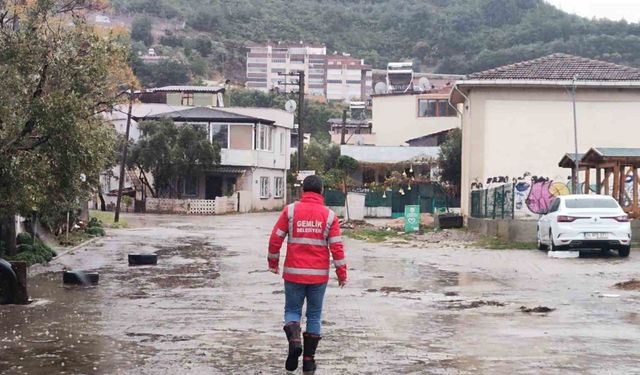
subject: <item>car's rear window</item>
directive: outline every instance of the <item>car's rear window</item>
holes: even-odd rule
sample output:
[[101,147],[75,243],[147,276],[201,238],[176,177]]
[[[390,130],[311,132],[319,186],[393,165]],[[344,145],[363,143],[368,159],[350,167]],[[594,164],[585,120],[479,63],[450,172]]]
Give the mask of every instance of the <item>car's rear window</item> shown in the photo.
[[585,208],[618,208],[618,204],[615,200],[611,199],[568,199],[564,201],[567,208],[574,208],[578,209]]

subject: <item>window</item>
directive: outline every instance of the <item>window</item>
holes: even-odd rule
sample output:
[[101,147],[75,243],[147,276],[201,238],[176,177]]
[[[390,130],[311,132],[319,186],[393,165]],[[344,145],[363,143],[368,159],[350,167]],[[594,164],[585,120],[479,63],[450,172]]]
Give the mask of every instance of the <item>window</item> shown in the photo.
[[209,138],[212,143],[217,143],[221,149],[227,149],[229,146],[229,125],[224,124],[215,124],[211,123],[209,126]]
[[282,177],[275,177],[274,180],[275,189],[274,193],[274,197],[277,198],[283,198],[284,196],[284,178]]
[[247,59],[247,63],[263,63],[261,64],[267,63],[267,58],[260,58],[254,57],[250,57],[248,58]]
[[263,199],[267,199],[271,196],[270,195],[269,177],[260,177],[260,198]]
[[456,111],[449,104],[447,100],[422,99],[418,99],[418,117],[456,117]]
[[257,140],[257,150],[272,151],[272,143],[273,131],[272,127],[263,124],[259,124]]
[[[566,208],[584,209],[597,208],[618,208],[619,206],[617,202],[613,199],[586,199],[582,198],[578,199],[574,198],[572,199],[566,199],[565,204]],[[559,201],[559,199],[556,200]]]
[[273,63],[286,63],[286,58],[272,58],[271,61]]
[[193,106],[194,104],[194,94],[192,93],[182,93],[182,96],[181,105],[186,106]]
[[188,176],[183,179],[183,195],[186,196],[190,197],[194,197],[198,195],[198,178],[195,176]]

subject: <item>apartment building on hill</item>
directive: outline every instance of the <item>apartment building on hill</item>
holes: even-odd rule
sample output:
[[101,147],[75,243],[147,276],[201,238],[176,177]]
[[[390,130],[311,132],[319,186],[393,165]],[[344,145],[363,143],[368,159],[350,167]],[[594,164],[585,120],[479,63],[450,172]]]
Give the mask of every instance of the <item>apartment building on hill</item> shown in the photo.
[[277,90],[281,92],[291,92],[298,89],[295,77],[286,77],[281,74],[296,72],[301,70],[305,72],[305,94],[324,97],[330,100],[339,101],[362,100],[370,96],[372,80],[371,66],[365,64],[363,60],[352,57],[346,54],[328,54],[325,45],[304,43],[268,43],[264,44],[252,44],[248,45],[246,69],[246,87],[266,92],[273,90]]

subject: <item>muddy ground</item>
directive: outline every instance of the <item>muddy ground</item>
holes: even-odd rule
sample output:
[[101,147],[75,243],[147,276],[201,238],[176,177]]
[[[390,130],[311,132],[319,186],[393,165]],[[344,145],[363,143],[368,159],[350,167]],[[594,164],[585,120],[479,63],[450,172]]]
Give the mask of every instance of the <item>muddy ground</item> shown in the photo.
[[[640,278],[640,252],[627,259],[597,253],[577,259],[550,259],[542,252],[527,250],[480,250],[461,243],[395,244],[391,241],[375,244],[346,239],[350,281],[347,287],[339,290],[334,275],[325,299],[324,334],[318,352],[319,374],[628,374],[640,372],[640,290],[627,284],[614,284]],[[0,306],[0,374],[282,374],[286,347],[282,327],[283,296],[281,278],[266,272],[266,242],[276,214],[251,214],[220,217],[126,216],[133,228],[108,231],[108,236],[62,257],[46,267],[32,268],[29,289],[34,302],[27,306]],[[82,288],[62,287],[62,269],[89,269],[101,273],[98,287]],[[160,256],[158,266],[128,267],[127,253],[154,252]]]

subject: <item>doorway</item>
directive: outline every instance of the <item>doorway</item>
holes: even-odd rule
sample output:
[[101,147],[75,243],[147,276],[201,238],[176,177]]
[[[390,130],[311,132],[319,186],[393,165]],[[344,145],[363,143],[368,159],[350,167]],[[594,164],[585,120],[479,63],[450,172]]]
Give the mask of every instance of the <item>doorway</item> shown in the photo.
[[223,181],[221,176],[207,176],[205,181],[206,185],[205,190],[205,199],[214,199],[223,195],[222,192],[222,185]]

